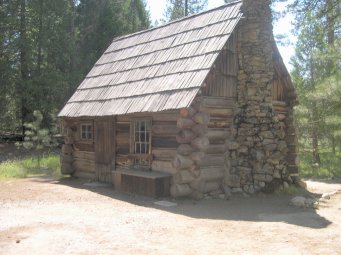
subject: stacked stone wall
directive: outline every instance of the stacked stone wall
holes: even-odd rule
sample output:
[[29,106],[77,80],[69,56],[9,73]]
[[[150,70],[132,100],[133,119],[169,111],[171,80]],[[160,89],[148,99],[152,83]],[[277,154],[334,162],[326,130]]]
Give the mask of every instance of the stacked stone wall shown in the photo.
[[279,120],[273,107],[272,90],[274,77],[273,46],[274,41],[272,27],[272,18],[269,0],[253,1],[255,0],[244,0],[243,11],[245,18],[241,23],[239,29],[237,49],[238,54],[239,74],[238,72],[237,102],[231,139],[227,140],[227,163],[230,170],[230,174],[228,185],[233,188],[242,188],[245,192],[252,193],[259,190],[272,191],[284,181],[288,177],[286,159],[288,150],[286,141],[285,122]]

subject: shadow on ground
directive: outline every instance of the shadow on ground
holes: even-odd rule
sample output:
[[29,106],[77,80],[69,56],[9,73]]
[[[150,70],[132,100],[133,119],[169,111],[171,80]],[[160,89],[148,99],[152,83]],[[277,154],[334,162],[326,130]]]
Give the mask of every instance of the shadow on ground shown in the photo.
[[[274,222],[282,222],[308,228],[318,229],[325,228],[332,223],[327,219],[319,215],[317,210],[293,207],[289,204],[290,200],[294,195],[268,195],[260,194],[246,198],[242,195],[233,195],[230,200],[211,199],[198,201],[187,199],[176,199],[169,198],[159,199],[155,199],[138,195],[126,194],[115,191],[111,185],[103,185],[85,186],[86,180],[71,178],[67,178],[56,181],[48,178],[41,178],[36,181],[43,182],[50,182],[57,185],[65,185],[77,189],[84,189],[98,194],[104,196],[136,205],[166,211],[170,213],[179,214],[189,217],[200,219],[225,220],[230,221]],[[154,202],[164,200],[173,202],[177,204],[176,206],[167,207],[155,205]],[[305,195],[315,196],[319,194],[306,193]]]

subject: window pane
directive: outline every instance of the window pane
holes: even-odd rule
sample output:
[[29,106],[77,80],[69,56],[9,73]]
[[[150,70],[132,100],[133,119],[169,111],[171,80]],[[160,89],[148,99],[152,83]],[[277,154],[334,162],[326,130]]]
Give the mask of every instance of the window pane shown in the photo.
[[146,121],[146,130],[149,131],[151,130],[151,121]]
[[141,132],[140,135],[140,140],[141,142],[145,142],[145,138],[146,134],[143,132]]
[[151,125],[151,121],[147,120],[140,120],[134,122],[134,134],[135,144],[134,149],[136,154],[148,154],[149,152],[149,144]]
[[145,131],[146,130],[145,127],[145,121],[141,121],[140,124],[141,124],[140,129],[140,131]]

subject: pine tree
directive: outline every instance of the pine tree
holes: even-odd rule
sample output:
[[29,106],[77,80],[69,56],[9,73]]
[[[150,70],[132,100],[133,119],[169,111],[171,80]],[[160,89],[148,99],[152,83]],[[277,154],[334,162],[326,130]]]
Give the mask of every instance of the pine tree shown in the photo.
[[297,109],[297,115],[302,141],[310,141],[313,158],[313,162],[320,167],[321,163],[320,149],[323,144],[327,144],[332,147],[333,152],[336,153],[337,144],[341,145],[340,139],[340,135],[336,127],[341,124],[340,70],[341,66],[338,60],[341,54],[340,49],[340,35],[337,33],[339,24],[337,21],[340,11],[340,4],[336,0],[313,1],[297,0],[291,7],[296,15],[296,33],[298,37],[298,41],[296,47],[296,53],[293,59],[294,69],[292,75],[299,97],[300,105]]
[[167,0],[167,4],[166,11],[165,15],[168,21],[170,21],[181,18],[185,16],[191,15],[199,12],[204,10],[207,6],[207,0]]

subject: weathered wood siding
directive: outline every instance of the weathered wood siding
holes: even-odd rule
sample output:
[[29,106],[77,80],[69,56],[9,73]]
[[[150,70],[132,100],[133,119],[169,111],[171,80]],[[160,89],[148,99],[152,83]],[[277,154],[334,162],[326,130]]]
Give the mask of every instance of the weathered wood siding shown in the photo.
[[95,164],[96,180],[101,182],[112,183],[112,177],[111,173],[112,167],[112,161],[115,162],[115,154],[113,151],[115,146],[114,131],[114,117],[106,117],[104,118],[96,118],[95,121],[94,135],[95,157]]
[[237,75],[238,70],[236,48],[236,37],[234,33],[233,33],[216,61],[208,76],[207,76],[205,86],[202,91],[204,96],[223,97],[236,97]]
[[172,161],[174,157],[178,144],[176,138],[178,131],[176,123],[179,116],[178,109],[173,111],[167,111],[158,113],[140,114],[134,114],[118,116],[116,117],[117,121],[116,126],[116,167],[126,169],[132,168],[134,161],[130,156],[130,125],[134,118],[150,118],[152,121],[152,153],[151,170],[169,173],[174,172],[172,165]]

